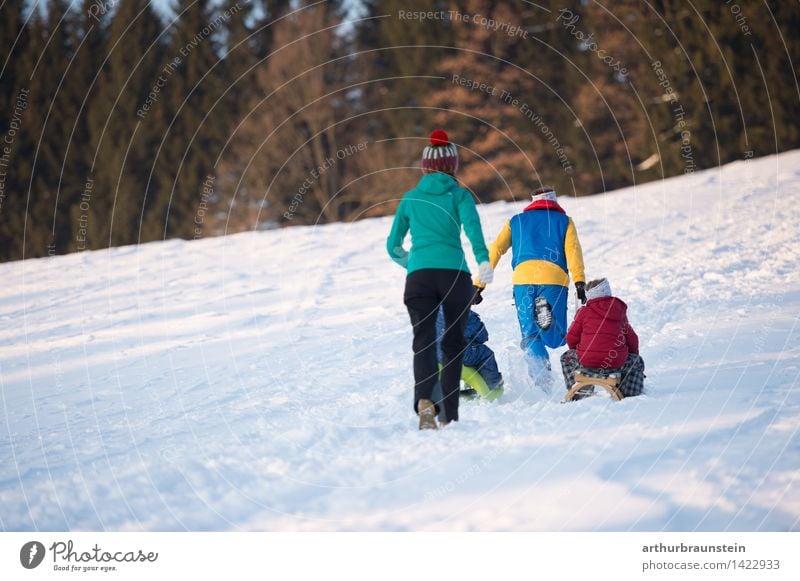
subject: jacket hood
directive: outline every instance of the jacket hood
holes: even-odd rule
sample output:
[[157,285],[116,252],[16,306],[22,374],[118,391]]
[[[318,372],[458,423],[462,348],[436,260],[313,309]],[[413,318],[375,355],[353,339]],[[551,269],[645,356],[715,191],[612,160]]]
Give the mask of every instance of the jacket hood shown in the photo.
[[590,309],[596,316],[615,321],[624,321],[627,317],[627,306],[625,302],[615,297],[602,297],[587,301],[585,308]]
[[426,193],[434,195],[440,195],[444,194],[458,186],[457,181],[451,176],[447,174],[439,172],[435,172],[424,175],[418,183],[417,188]]

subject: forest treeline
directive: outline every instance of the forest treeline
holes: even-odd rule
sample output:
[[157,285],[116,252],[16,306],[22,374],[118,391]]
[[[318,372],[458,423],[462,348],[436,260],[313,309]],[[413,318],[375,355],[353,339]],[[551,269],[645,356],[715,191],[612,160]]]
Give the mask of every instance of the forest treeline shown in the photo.
[[636,1],[384,0],[293,2],[282,0],[176,0],[161,14],[146,0],[53,0],[43,1],[5,0],[0,14],[0,260],[11,260],[180,237],[188,239],[265,228],[356,219],[393,213],[398,198],[418,180],[420,153],[432,128],[444,127],[461,151],[459,178],[480,202],[521,199],[542,183],[554,184],[562,195],[580,196],[800,147],[800,89],[796,75],[800,56],[800,3],[779,1],[671,0]]

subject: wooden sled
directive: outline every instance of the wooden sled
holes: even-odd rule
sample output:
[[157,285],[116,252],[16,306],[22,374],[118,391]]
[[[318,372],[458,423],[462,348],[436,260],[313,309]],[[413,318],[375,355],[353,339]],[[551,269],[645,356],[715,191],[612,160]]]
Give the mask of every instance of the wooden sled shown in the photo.
[[606,390],[615,401],[619,401],[624,398],[619,390],[619,385],[621,381],[621,374],[618,372],[607,374],[592,372],[585,369],[578,369],[575,373],[575,382],[565,396],[563,402],[572,401],[575,395],[580,389],[590,386],[599,386]]

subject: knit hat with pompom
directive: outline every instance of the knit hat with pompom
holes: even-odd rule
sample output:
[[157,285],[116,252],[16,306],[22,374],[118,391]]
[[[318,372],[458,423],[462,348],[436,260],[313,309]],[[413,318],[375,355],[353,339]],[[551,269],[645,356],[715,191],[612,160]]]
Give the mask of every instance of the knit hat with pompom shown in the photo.
[[454,175],[458,168],[458,153],[455,145],[449,142],[448,134],[443,130],[437,129],[430,134],[430,145],[426,146],[423,152],[421,162],[422,168],[425,173],[434,172],[441,172]]

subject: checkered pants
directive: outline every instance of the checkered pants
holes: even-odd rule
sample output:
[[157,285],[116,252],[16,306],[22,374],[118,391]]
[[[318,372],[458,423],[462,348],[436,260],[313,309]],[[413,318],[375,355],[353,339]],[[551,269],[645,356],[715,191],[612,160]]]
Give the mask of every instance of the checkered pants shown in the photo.
[[[597,369],[585,368],[589,371],[601,373],[608,373],[617,371],[621,372],[622,378],[619,388],[623,397],[630,397],[640,395],[643,391],[644,369],[644,363],[642,358],[637,354],[629,354],[622,367],[618,369]],[[567,390],[571,388],[574,383],[574,374],[581,366],[575,349],[569,349],[561,357],[561,362],[562,370]]]

